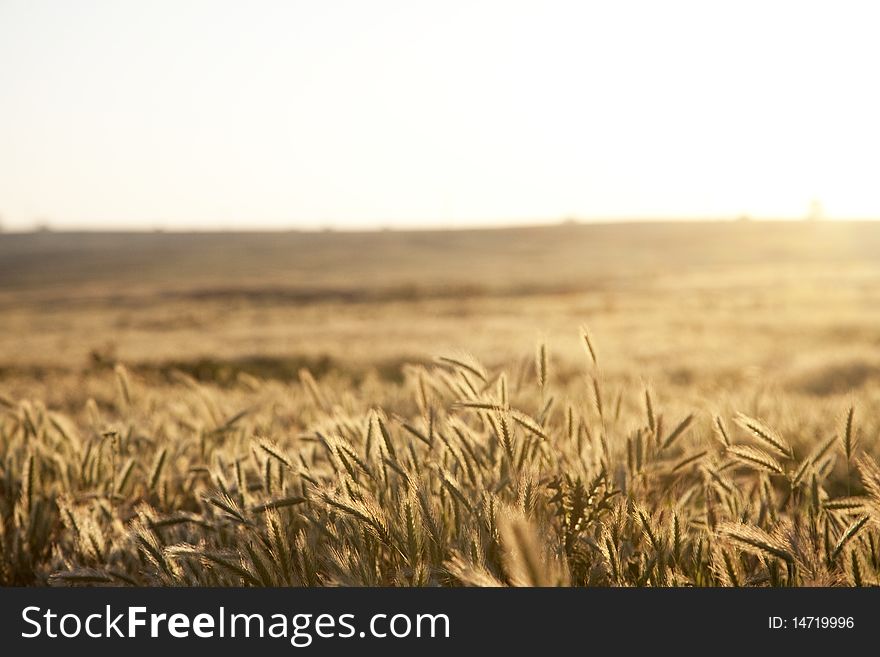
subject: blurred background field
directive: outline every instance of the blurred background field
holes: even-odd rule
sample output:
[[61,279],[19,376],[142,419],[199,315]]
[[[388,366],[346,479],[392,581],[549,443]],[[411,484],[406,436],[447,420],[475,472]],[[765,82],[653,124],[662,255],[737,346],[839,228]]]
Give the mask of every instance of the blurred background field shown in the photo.
[[[880,544],[870,520],[880,518],[880,472],[877,468],[880,364],[880,223],[738,222],[583,225],[435,232],[139,233],[25,233],[0,236],[0,446],[3,450],[0,581],[22,584],[307,585],[588,585],[661,586],[873,584],[880,572]],[[531,577],[514,556],[527,549],[543,570]],[[517,548],[513,526],[530,538]]]
[[161,385],[174,369],[222,387],[242,372],[267,380],[294,381],[300,368],[357,382],[369,375],[400,382],[404,363],[427,363],[439,354],[464,349],[491,366],[518,362],[531,367],[536,340],[547,342],[556,375],[563,381],[581,373],[583,355],[576,327],[588,323],[599,345],[608,378],[652,384],[677,399],[697,402],[743,391],[824,398],[869,391],[880,371],[880,224],[864,222],[654,222],[439,231],[219,233],[40,233],[0,234],[0,390],[13,397],[37,396],[56,408],[79,407],[92,393],[95,380],[112,377],[112,365],[122,361],[134,376]]

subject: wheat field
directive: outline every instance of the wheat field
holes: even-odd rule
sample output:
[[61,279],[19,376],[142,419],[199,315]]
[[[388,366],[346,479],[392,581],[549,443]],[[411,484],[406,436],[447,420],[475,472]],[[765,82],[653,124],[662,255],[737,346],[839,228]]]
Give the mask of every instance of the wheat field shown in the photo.
[[880,227],[870,224],[724,222],[720,223],[558,227],[434,233],[188,235],[60,234],[0,235],[0,583],[5,585],[334,586],[866,586],[880,582],[880,472],[877,441],[880,404]]

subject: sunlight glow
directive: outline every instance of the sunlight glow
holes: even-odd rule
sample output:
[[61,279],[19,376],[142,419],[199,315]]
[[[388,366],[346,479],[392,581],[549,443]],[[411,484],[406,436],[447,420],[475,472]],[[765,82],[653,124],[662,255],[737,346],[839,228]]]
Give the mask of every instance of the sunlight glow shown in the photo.
[[328,0],[307,2],[5,0],[0,8],[0,218],[6,228],[28,228],[43,218],[54,227],[357,227],[485,224],[578,218],[804,217],[816,199],[833,218],[880,218],[880,87],[875,82],[880,43],[875,34],[880,14],[873,2],[573,2]]

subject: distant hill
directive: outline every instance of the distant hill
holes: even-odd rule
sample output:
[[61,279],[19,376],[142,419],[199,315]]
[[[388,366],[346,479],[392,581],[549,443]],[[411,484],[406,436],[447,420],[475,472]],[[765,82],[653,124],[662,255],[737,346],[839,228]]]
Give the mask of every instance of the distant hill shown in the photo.
[[241,293],[303,296],[323,293],[344,295],[399,294],[442,294],[444,290],[502,293],[533,289],[548,291],[593,288],[611,280],[730,267],[734,268],[824,263],[880,263],[880,222],[729,222],[666,222],[581,224],[495,229],[432,231],[179,233],[165,232],[52,232],[0,235],[0,290],[81,294],[132,294],[139,291],[172,294],[220,294]]

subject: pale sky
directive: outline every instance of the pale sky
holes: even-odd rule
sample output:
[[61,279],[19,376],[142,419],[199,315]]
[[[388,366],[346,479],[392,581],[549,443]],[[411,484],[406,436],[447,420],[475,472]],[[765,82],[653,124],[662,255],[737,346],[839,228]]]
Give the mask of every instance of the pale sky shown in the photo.
[[0,0],[0,218],[6,228],[29,228],[42,218],[55,227],[186,228],[435,226],[580,219],[804,216],[816,198],[830,217],[880,218],[880,38],[880,6],[876,2],[622,1],[581,2],[322,0],[303,1],[147,0]]

